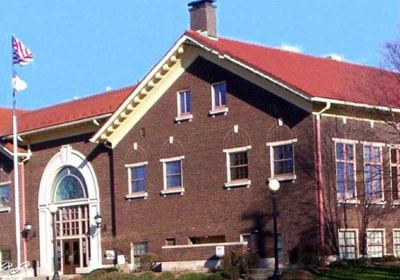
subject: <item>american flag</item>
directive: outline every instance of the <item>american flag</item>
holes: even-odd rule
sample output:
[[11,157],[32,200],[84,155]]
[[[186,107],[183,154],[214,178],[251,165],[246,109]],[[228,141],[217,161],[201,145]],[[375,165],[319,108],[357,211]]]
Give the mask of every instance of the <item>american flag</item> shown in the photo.
[[19,64],[20,66],[24,66],[28,64],[33,61],[33,55],[30,51],[23,43],[13,36],[12,37],[13,59],[13,64]]

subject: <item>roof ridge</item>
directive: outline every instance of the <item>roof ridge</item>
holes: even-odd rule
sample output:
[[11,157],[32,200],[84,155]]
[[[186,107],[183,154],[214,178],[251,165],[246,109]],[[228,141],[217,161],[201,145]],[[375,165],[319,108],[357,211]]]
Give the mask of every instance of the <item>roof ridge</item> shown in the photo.
[[120,88],[108,91],[106,91],[102,92],[76,99],[68,101],[58,103],[32,110],[27,110],[26,114],[27,113],[34,113],[50,109],[59,107],[65,105],[74,103],[78,103],[84,101],[102,96],[108,95],[115,94],[124,90],[133,89],[138,85],[136,84],[132,84],[134,85],[127,86]]
[[[242,41],[237,39],[226,37],[221,36],[216,38],[218,39],[243,44],[256,47],[273,50],[274,51],[282,52],[287,54],[291,54],[308,58],[325,61],[329,61],[331,63],[335,63],[343,65],[344,64],[356,67],[364,68],[369,69],[376,71],[380,71],[392,74],[398,75],[398,73],[389,70],[368,65],[361,64],[356,62],[346,60],[340,61],[335,60],[320,56],[305,53],[301,52],[294,52],[276,47],[271,46],[256,42],[246,41]],[[204,39],[209,40],[212,42],[216,41],[203,35],[193,30],[189,30],[185,33],[189,35],[193,34],[204,37]]]

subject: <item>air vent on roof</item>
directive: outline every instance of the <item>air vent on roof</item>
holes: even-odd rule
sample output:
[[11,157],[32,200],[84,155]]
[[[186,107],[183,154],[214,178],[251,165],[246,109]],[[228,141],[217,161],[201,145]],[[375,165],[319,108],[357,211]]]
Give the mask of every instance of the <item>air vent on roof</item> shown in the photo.
[[342,56],[337,54],[331,54],[325,57],[331,60],[339,61],[340,62],[344,60]]

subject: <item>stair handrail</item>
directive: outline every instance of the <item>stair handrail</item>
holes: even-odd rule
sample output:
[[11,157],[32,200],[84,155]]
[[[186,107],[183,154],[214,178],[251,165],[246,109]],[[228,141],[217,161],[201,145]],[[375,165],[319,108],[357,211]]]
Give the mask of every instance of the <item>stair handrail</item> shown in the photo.
[[6,270],[10,270],[8,269],[12,268],[12,263],[10,261],[6,261],[2,263],[0,267],[0,272]]
[[25,261],[21,263],[20,266],[12,267],[8,269],[10,270],[8,270],[11,275],[14,275],[20,272],[22,269],[27,270],[29,268],[30,264],[30,262],[29,261]]

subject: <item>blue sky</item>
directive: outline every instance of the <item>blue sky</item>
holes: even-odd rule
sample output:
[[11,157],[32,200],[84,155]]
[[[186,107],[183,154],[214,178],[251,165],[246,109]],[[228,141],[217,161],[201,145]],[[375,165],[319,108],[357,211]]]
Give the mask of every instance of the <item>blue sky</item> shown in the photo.
[[[10,36],[14,34],[26,44],[35,55],[35,62],[23,68],[16,67],[20,75],[28,84],[28,89],[18,94],[17,101],[18,107],[32,109],[98,93],[110,88],[115,89],[133,84],[140,80],[165,53],[189,26],[189,17],[187,7],[188,0],[113,0],[0,0],[0,106],[10,107],[12,103],[10,86],[11,66],[11,57]],[[277,47],[294,46],[304,53],[320,56],[325,56],[333,53],[341,55],[347,60],[358,63],[375,66],[379,66],[381,61],[380,55],[382,46],[386,41],[395,39],[399,35],[400,11],[400,0],[217,0],[218,34],[222,36]]]

